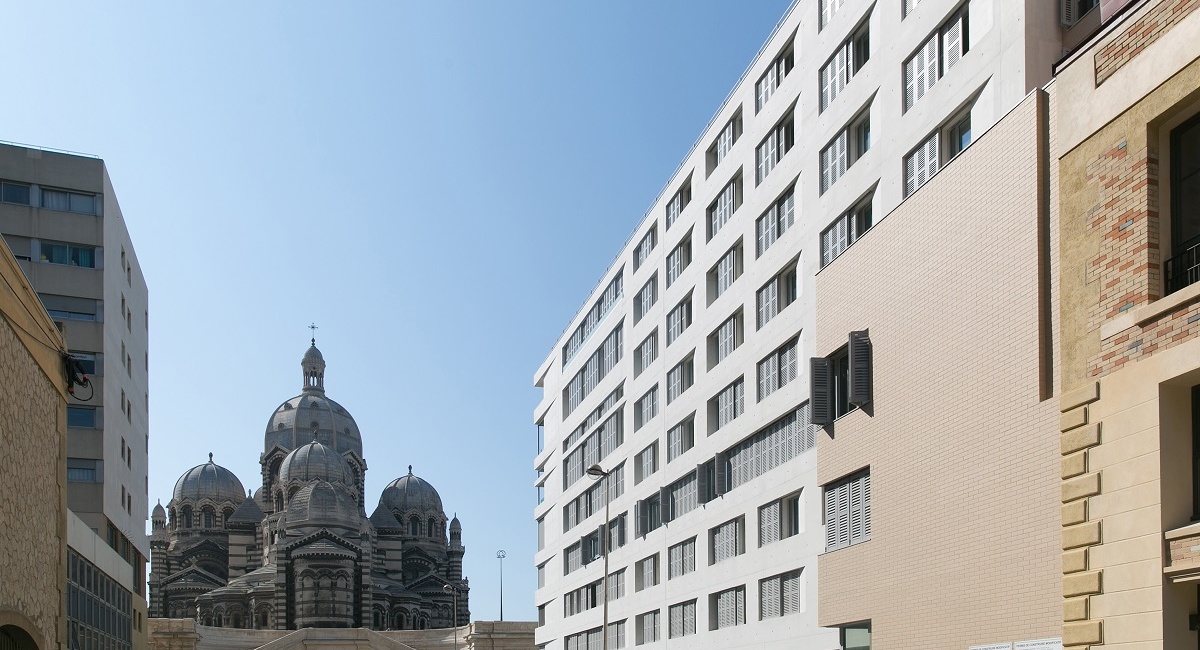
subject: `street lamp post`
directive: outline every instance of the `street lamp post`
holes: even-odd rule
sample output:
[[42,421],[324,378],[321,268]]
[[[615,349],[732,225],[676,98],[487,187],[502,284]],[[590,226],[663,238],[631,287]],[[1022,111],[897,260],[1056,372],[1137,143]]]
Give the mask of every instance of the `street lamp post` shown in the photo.
[[453,622],[454,644],[454,650],[458,650],[458,643],[457,630],[458,626],[457,615],[457,603],[458,589],[450,584],[444,584],[443,589],[446,592],[452,594],[453,598],[453,614],[454,618]]
[[598,464],[594,464],[586,470],[587,475],[594,480],[604,480],[605,505],[605,516],[602,528],[604,536],[601,541],[603,552],[603,578],[601,582],[601,588],[603,592],[603,609],[602,650],[608,650],[608,629],[609,625],[608,600],[608,583],[610,534],[609,525],[610,488],[608,484],[609,472],[605,470]]
[[503,607],[503,598],[504,594],[503,587],[503,559],[506,558],[506,552],[503,550],[498,550],[496,556],[500,562],[500,621],[504,622]]

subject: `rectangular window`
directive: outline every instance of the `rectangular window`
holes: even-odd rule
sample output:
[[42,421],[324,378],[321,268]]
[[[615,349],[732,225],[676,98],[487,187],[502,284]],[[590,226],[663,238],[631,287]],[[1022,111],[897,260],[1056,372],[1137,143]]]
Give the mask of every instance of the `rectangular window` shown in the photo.
[[667,344],[668,346],[676,340],[690,325],[692,321],[692,313],[691,296],[689,295],[669,312],[667,316]]
[[691,261],[691,240],[689,235],[682,240],[668,255],[666,261],[666,286],[669,288],[688,266]]
[[696,615],[696,600],[694,599],[689,601],[669,606],[669,638],[678,638],[694,634],[696,633],[695,619]]
[[821,233],[821,250],[822,268],[830,263],[835,259],[868,230],[872,227],[873,223],[872,203],[873,191],[841,215]]
[[638,430],[656,416],[658,412],[658,385],[656,384],[635,403],[634,412],[634,431]]
[[635,563],[635,590],[640,591],[658,584],[658,555],[654,554]]
[[930,36],[904,64],[904,75],[905,97],[904,106],[905,112],[918,102],[947,70],[955,65],[969,50],[967,3],[955,12],[935,33]]
[[669,463],[683,454],[694,446],[694,416],[690,416],[670,429],[667,434],[667,462]]
[[71,244],[43,241],[40,244],[40,260],[44,262],[87,268],[96,268],[96,247]]
[[850,80],[865,64],[869,59],[869,45],[868,18],[862,24],[849,38],[841,44],[819,72],[821,93],[819,103],[820,111],[824,111],[842,91]]
[[67,424],[69,427],[92,428],[97,428],[97,409],[93,407],[75,406],[67,406]]
[[735,143],[740,137],[742,129],[741,112],[739,108],[724,126],[714,142],[707,151],[706,177],[712,173],[728,155]]
[[691,538],[673,546],[668,549],[669,566],[668,567],[668,578],[669,580],[695,571],[695,545],[696,537]]
[[915,149],[904,158],[905,186],[905,196],[909,196],[936,174],[939,168],[938,141],[938,132],[935,131]]
[[740,241],[732,247],[720,258],[715,266],[709,270],[707,282],[708,288],[708,303],[710,304],[726,292],[741,275],[742,271],[742,246]]
[[634,301],[634,312],[633,316],[635,324],[648,314],[655,303],[657,299],[657,273],[655,273],[636,294]]
[[97,196],[90,194],[86,194],[61,190],[52,190],[43,188],[41,191],[43,208],[59,211],[65,211],[92,215],[96,214]]
[[971,119],[970,108],[950,119],[948,126],[944,130],[944,139],[946,150],[944,154],[944,160],[948,162],[964,150],[972,141]]
[[638,453],[635,459],[635,486],[653,474],[658,469],[657,458],[657,441]]
[[545,534],[544,517],[536,520],[537,526],[537,547],[539,551],[544,549],[545,545]]
[[665,208],[665,229],[669,230],[672,225],[677,221],[681,214],[683,209],[690,203],[691,197],[691,186],[689,178],[682,187],[676,192],[668,202]]
[[839,628],[840,643],[843,650],[871,650],[871,626],[870,622],[861,622],[856,624],[841,626]]
[[1169,143],[1170,151],[1170,257],[1164,264],[1165,294],[1173,293],[1200,280],[1200,202],[1188,197],[1200,196],[1200,116],[1189,119],[1171,131]]
[[744,409],[744,379],[740,377],[720,391],[717,396],[709,400],[709,410],[710,434],[725,426],[741,415]]
[[679,396],[694,384],[694,364],[693,355],[689,355],[688,357],[670,369],[667,375],[667,403],[669,404],[679,397]]
[[744,517],[739,517],[709,530],[710,550],[710,564],[716,564],[745,553],[744,540]]
[[758,382],[758,402],[795,379],[798,373],[798,337],[792,339],[760,361],[757,366]]
[[69,354],[79,363],[82,368],[84,373],[90,376],[101,376],[100,372],[101,366],[99,362],[100,355],[95,353],[71,350]]
[[770,173],[792,147],[794,143],[794,130],[793,117],[790,112],[774,127],[760,143],[756,149],[756,185],[760,184]]
[[88,483],[97,483],[102,482],[102,461],[94,459],[67,458],[67,478],[68,482]]
[[6,182],[0,183],[0,201],[7,203],[11,203],[25,205],[30,205],[30,191],[31,187],[29,185],[4,181]]
[[607,600],[613,601],[623,597],[625,593],[625,568],[608,575],[606,583],[607,593]]
[[657,329],[655,329],[639,345],[635,351],[634,362],[634,377],[638,376],[652,364],[656,359],[658,355],[657,334]]
[[759,257],[790,228],[795,224],[795,213],[794,186],[787,189],[756,221],[756,257]]
[[742,201],[742,180],[739,173],[724,186],[714,201],[709,207],[707,212],[708,218],[708,226],[707,237],[710,241],[733,216],[736,211],[740,206]]
[[739,586],[714,594],[710,595],[709,605],[710,617],[710,629],[715,630],[737,626],[745,623],[745,586]]
[[609,624],[608,628],[608,645],[607,650],[617,650],[625,647],[626,625],[626,620],[621,620]]
[[659,626],[660,610],[655,610],[637,616],[636,621],[637,628],[636,641],[638,645],[657,642],[659,639]]
[[742,313],[740,309],[724,321],[708,337],[708,369],[713,368],[730,355],[740,346],[744,338]]
[[537,585],[539,589],[545,587],[546,569],[546,564],[542,564],[537,567]]
[[819,5],[819,29],[823,29],[831,21],[833,16],[839,11],[845,0],[820,0]]
[[[809,404],[805,403],[793,411],[776,420],[730,449],[724,454],[723,467],[718,466],[718,472],[727,483],[728,489],[733,489],[766,473],[814,447],[817,428],[811,421]],[[718,479],[718,488],[723,489],[727,486]]]
[[652,226],[651,228],[635,247],[633,255],[633,268],[635,272],[645,263],[656,244],[657,240],[657,235],[656,228]]
[[796,492],[759,508],[759,547],[799,534],[801,529],[800,512],[800,492]]
[[794,65],[794,52],[793,43],[789,42],[778,56],[772,61],[756,83],[756,114],[768,102],[784,79],[791,71]]
[[101,316],[102,301],[93,299],[38,293],[39,297],[48,314],[54,319],[69,320],[97,321],[102,320]]
[[826,551],[832,551],[869,540],[871,531],[870,502],[870,474],[867,470],[826,485],[824,489],[824,513],[826,529]]
[[621,359],[623,336],[623,324],[618,324],[571,380],[563,390],[563,418],[569,416]]
[[760,619],[766,619],[800,613],[804,610],[804,595],[801,569],[766,578],[760,581]]
[[620,271],[606,287],[604,291],[589,310],[582,321],[562,347],[562,366],[565,367],[579,351],[598,325],[619,301],[623,294],[623,274]]
[[820,153],[820,167],[821,171],[820,188],[822,194],[830,188],[845,172],[848,166],[848,133],[843,129]]
[[798,289],[797,274],[797,262],[792,262],[758,290],[756,298],[757,310],[757,330],[761,328],[788,306],[796,301]]

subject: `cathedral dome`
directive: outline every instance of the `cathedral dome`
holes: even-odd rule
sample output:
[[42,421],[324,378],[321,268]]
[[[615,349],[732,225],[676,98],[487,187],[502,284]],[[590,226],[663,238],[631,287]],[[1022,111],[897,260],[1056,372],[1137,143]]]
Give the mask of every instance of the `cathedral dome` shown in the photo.
[[283,460],[280,466],[279,480],[281,485],[287,485],[293,482],[306,483],[317,480],[346,485],[353,485],[352,474],[347,462],[331,448],[315,440],[290,452]]
[[347,528],[357,529],[359,525],[357,502],[343,490],[325,481],[317,481],[300,489],[290,498],[287,509],[287,518],[289,525],[320,524],[337,524]]
[[167,515],[165,510],[161,504],[161,502],[158,502],[152,511],[152,519],[165,519]]
[[267,425],[264,437],[264,451],[269,452],[276,447],[293,450],[315,439],[332,448],[340,455],[353,450],[359,459],[363,458],[361,436],[358,426],[348,411],[335,401],[326,397],[323,384],[325,362],[321,353],[313,343],[302,358],[303,390],[301,394],[286,401],[275,410]]
[[412,469],[409,465],[409,473],[393,481],[386,486],[381,495],[379,505],[386,507],[394,513],[399,514],[414,511],[444,515],[442,508],[442,502],[436,489],[426,481],[412,474]]
[[178,479],[174,489],[173,500],[177,502],[185,500],[198,501],[206,498],[216,502],[230,501],[239,504],[245,497],[245,490],[239,480],[231,471],[214,463],[210,452],[208,463],[192,467]]

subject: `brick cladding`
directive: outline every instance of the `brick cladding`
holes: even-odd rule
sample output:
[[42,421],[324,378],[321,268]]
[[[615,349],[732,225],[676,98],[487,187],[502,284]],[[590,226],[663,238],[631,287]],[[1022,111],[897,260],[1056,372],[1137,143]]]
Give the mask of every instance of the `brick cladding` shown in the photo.
[[0,382],[4,395],[0,402],[0,523],[0,616],[5,610],[18,612],[38,627],[36,631],[53,644],[58,641],[65,572],[65,531],[60,529],[63,513],[65,469],[60,463],[60,444],[66,432],[62,428],[62,398],[5,319],[0,318]]
[[871,540],[819,556],[817,618],[822,626],[871,619],[874,645],[888,649],[965,648],[975,644],[1058,637],[1062,630],[1058,401],[1039,399],[1039,340],[1037,96],[1028,98],[817,276],[816,354],[827,354],[845,343],[848,330],[869,329],[873,347],[874,397],[871,413],[851,412],[819,435],[818,481],[823,484],[867,466],[871,468]]
[[1198,7],[1200,0],[1167,0],[1153,8],[1097,53],[1094,58],[1096,86],[1100,85],[1169,29]]

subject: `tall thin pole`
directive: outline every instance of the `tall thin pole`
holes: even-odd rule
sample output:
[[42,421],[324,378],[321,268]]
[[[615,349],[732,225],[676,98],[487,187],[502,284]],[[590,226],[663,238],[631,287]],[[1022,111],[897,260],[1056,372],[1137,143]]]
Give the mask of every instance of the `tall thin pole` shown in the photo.
[[506,552],[503,550],[498,550],[496,556],[500,562],[500,621],[504,622],[503,605],[503,598],[504,594],[503,585],[503,559],[506,558]]
[[604,573],[602,583],[602,588],[604,592],[603,607],[602,650],[609,650],[608,639],[609,615],[608,611],[609,569],[609,549],[611,538],[609,511],[610,501],[609,479],[611,475],[606,473],[604,477],[605,507],[605,514],[603,547],[604,561]]

